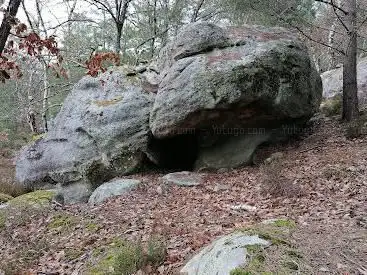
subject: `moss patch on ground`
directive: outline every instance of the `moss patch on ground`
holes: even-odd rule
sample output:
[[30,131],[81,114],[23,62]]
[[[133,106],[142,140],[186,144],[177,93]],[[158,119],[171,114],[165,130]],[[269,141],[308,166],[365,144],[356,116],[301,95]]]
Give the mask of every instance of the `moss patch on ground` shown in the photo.
[[5,203],[13,199],[13,197],[9,195],[2,193],[0,193],[0,204],[3,203]]
[[5,227],[6,223],[5,225],[6,221],[6,218],[4,214],[2,213],[0,213],[0,230]]
[[90,265],[86,274],[94,275],[111,274],[116,275],[133,274],[140,270],[144,269],[145,266],[149,265],[154,268],[157,267],[163,263],[166,256],[166,246],[161,237],[151,237],[145,246],[139,242],[134,242],[123,240],[117,240],[109,245],[105,250],[99,248],[91,254],[98,258],[97,262]]
[[55,216],[54,216],[48,225],[48,229],[60,231],[65,231],[69,229],[77,223],[76,218],[73,216],[66,214],[60,214]]

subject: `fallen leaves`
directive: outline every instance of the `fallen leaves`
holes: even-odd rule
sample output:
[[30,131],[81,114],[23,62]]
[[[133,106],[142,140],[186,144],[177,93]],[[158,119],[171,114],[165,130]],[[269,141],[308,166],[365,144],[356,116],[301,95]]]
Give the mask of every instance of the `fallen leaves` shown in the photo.
[[[123,239],[147,241],[149,237],[156,234],[164,236],[167,240],[167,258],[157,274],[172,274],[190,257],[203,247],[218,237],[248,225],[272,218],[286,217],[296,220],[301,227],[299,234],[299,242],[307,242],[304,246],[314,247],[322,244],[323,248],[331,256],[321,256],[315,252],[309,253],[314,260],[315,270],[326,268],[333,270],[322,261],[328,261],[337,269],[336,263],[331,259],[335,256],[341,264],[348,266],[346,270],[352,274],[364,268],[361,261],[367,260],[367,249],[360,244],[366,239],[354,240],[345,231],[355,232],[365,229],[367,206],[367,183],[365,179],[367,175],[367,140],[346,140],[339,125],[332,121],[320,126],[315,133],[298,142],[291,143],[275,150],[284,152],[284,175],[294,184],[300,185],[303,191],[301,196],[273,198],[261,192],[261,168],[251,167],[220,173],[204,173],[205,181],[201,186],[188,188],[175,186],[161,187],[160,174],[143,174],[133,176],[143,182],[142,186],[129,194],[113,199],[99,206],[78,205],[52,209],[40,216],[35,216],[30,224],[17,227],[10,227],[0,233],[0,270],[6,262],[22,255],[17,254],[25,245],[46,242],[50,245],[30,263],[24,264],[25,268],[34,272],[69,274],[80,274],[95,255],[96,251],[106,251],[114,240]],[[358,258],[358,266],[343,258],[339,251],[328,244],[323,244],[322,239],[328,239],[330,243],[335,242],[338,238],[359,248],[358,253],[366,253]],[[74,216],[77,222],[71,224],[67,230],[49,230],[47,226],[52,218],[61,214]],[[333,236],[330,240],[325,234]]]

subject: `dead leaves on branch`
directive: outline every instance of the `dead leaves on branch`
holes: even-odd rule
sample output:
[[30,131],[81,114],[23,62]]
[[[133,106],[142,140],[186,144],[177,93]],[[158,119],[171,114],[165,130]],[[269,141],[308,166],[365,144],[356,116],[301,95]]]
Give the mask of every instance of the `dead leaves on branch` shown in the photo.
[[46,62],[43,56],[47,55],[51,61],[47,65],[54,73],[56,77],[68,77],[65,69],[62,65],[63,59],[60,53],[60,50],[55,36],[43,38],[38,34],[32,31],[29,32],[27,26],[23,23],[15,22],[17,23],[13,25],[14,35],[16,39],[8,41],[7,45],[0,57],[0,81],[4,83],[7,80],[13,78],[20,78],[22,74],[19,64],[19,58],[23,59],[28,56]]
[[92,76],[95,77],[101,72],[105,72],[107,70],[107,66],[112,64],[116,66],[120,65],[120,57],[117,53],[109,52],[103,52],[101,53],[95,53],[91,55],[90,60],[86,61],[86,65],[87,69],[88,69],[87,74]]

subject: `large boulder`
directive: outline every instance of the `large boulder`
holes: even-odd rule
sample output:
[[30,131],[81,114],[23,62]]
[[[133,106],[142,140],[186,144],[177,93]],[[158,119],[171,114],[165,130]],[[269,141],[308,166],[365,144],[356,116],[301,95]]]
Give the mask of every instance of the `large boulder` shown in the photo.
[[[115,177],[133,172],[141,166],[148,142],[150,133],[149,128],[149,115],[154,99],[154,94],[149,91],[144,90],[136,75],[110,71],[97,78],[85,77],[75,85],[73,90],[66,99],[62,108],[55,120],[55,125],[44,138],[37,141],[23,150],[16,164],[16,178],[20,184],[31,189],[57,184],[63,186],[66,193],[71,192],[76,194],[72,184],[76,186],[81,200],[86,200],[95,187]],[[72,202],[78,201],[78,198],[73,197]]]
[[253,153],[260,144],[272,140],[281,140],[287,137],[289,132],[295,133],[318,110],[322,95],[322,86],[321,79],[310,58],[304,44],[292,33],[282,28],[268,28],[256,26],[246,26],[238,28],[222,28],[210,23],[195,23],[184,28],[173,41],[161,51],[159,64],[162,78],[150,118],[150,125],[153,135],[160,140],[170,139],[188,133],[197,137],[199,159],[195,167],[199,169],[206,168],[236,167],[249,163]]
[[[323,83],[323,97],[326,99],[334,98],[338,96],[342,95],[343,85],[343,68],[342,66],[336,69],[325,72],[321,75]],[[360,60],[357,66],[357,72],[358,94],[359,100],[361,105],[366,105],[367,101],[367,58],[365,58]]]

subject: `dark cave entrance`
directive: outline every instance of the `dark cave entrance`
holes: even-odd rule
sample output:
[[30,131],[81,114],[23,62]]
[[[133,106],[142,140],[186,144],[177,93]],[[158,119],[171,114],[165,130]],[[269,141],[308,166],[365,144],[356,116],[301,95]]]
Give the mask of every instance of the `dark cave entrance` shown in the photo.
[[159,139],[152,137],[148,144],[147,156],[150,161],[155,164],[157,168],[178,171],[193,171],[195,162],[197,160],[198,154],[198,140],[197,135],[193,134],[186,134],[184,135],[176,136],[171,138]]

